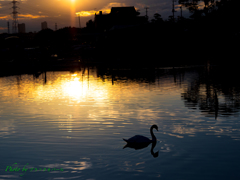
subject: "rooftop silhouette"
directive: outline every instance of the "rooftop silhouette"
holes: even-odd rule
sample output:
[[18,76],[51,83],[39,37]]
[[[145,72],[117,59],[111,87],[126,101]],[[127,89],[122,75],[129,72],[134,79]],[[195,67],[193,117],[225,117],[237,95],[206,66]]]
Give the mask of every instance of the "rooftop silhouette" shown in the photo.
[[147,23],[147,18],[144,16],[139,16],[140,13],[136,11],[136,10],[133,5],[129,7],[113,7],[111,8],[111,12],[108,14],[103,14],[102,11],[99,11],[99,14],[95,14],[94,24],[96,29],[101,30],[108,30],[114,26],[119,26],[119,25],[123,26],[130,25],[135,25],[140,24]]

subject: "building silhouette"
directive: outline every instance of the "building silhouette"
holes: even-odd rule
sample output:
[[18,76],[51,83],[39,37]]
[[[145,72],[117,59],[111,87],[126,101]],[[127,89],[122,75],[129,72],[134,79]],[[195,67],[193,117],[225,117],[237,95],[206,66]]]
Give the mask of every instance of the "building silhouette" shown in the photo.
[[41,23],[41,29],[43,30],[49,28],[47,26],[47,22],[45,21]]
[[23,24],[18,24],[18,33],[26,33],[25,28],[25,23],[21,23]]
[[[111,12],[108,14],[103,14],[102,11],[99,11],[99,14],[95,14],[94,24],[95,28],[101,31],[101,30],[105,30],[114,29],[121,27],[126,27],[131,25],[135,25],[142,24],[147,22],[147,17],[145,16],[139,16],[140,13],[136,11],[135,7],[133,6],[129,6],[131,7],[113,7],[111,8]],[[88,21],[87,27],[89,25],[90,25]]]

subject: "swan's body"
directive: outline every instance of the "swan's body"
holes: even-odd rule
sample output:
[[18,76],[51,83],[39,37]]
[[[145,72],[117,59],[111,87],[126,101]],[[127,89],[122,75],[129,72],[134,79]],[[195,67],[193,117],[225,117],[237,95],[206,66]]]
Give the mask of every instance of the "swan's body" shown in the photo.
[[127,142],[127,145],[124,146],[124,148],[127,147],[131,147],[136,149],[140,149],[146,147],[151,143],[156,142],[156,138],[154,134],[153,135],[153,131],[154,127],[157,131],[158,129],[157,125],[152,125],[150,129],[150,133],[152,137],[152,140],[151,140],[148,138],[144,136],[140,135],[136,135],[128,139],[122,139]]
[[148,138],[144,136],[140,135],[136,135],[132,137],[127,140],[126,139],[122,139],[128,143],[144,143],[151,142],[153,141]]

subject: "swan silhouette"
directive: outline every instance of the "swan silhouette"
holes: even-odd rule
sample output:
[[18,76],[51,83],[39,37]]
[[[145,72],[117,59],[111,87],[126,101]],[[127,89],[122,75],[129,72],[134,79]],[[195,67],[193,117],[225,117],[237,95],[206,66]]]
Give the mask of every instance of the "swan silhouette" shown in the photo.
[[150,129],[150,133],[152,137],[151,141],[149,138],[148,138],[144,136],[140,135],[136,135],[128,139],[124,139],[124,138],[122,139],[128,143],[123,147],[123,149],[127,147],[132,148],[134,148],[136,150],[140,149],[145,148],[150,144],[152,143],[151,153],[153,156],[154,157],[158,157],[158,152],[154,153],[153,150],[156,145],[157,140],[154,134],[153,133],[153,129],[156,129],[158,132],[158,126],[156,125],[152,125]]
[[158,126],[156,125],[152,125],[150,129],[150,133],[152,137],[152,140],[151,140],[148,138],[144,136],[140,135],[136,135],[128,139],[124,139],[123,137],[124,142],[125,141],[129,144],[138,144],[145,143],[143,144],[148,143],[149,143],[148,145],[153,142],[156,142],[156,138],[154,134],[153,135],[153,131],[154,127],[158,132]]

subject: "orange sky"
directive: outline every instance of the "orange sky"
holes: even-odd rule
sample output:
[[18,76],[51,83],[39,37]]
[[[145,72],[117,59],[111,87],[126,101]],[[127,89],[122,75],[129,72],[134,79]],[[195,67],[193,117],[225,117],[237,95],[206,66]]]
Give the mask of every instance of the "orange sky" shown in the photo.
[[[32,31],[37,31],[41,30],[41,22],[46,21],[48,24],[48,28],[54,29],[56,22],[59,29],[68,26],[78,26],[78,19],[76,13],[80,13],[81,19],[81,27],[85,27],[87,21],[91,19],[94,20],[94,16],[95,12],[103,11],[103,13],[109,13],[112,6],[113,7],[133,6],[139,10],[141,16],[146,14],[144,7],[149,7],[148,12],[149,20],[153,19],[154,13],[158,13],[162,15],[163,18],[167,19],[170,14],[171,16],[172,1],[168,0],[115,0],[117,1],[105,0],[100,1],[94,0],[40,0],[20,0],[16,5],[20,8],[17,9],[19,17],[18,19],[19,23],[25,23],[27,32]],[[12,24],[12,20],[11,13],[13,11],[11,1],[9,0],[0,1],[0,33],[4,31],[5,28],[7,28],[7,20]],[[179,8],[176,1],[175,9],[177,10],[176,16],[180,13]],[[188,10],[185,11],[188,12]]]

